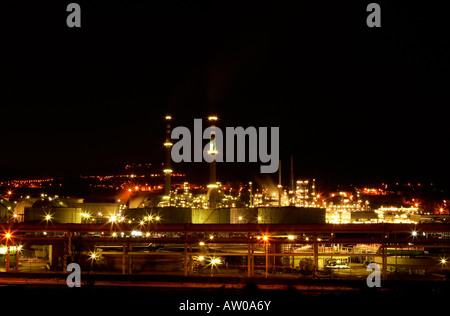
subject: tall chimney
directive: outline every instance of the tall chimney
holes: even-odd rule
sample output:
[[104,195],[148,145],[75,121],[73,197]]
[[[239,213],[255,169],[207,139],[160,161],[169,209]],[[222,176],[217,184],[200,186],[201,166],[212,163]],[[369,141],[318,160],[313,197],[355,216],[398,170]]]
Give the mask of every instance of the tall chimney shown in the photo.
[[165,186],[164,195],[170,199],[171,189],[171,175],[172,171],[171,166],[171,146],[173,145],[171,141],[171,125],[170,123],[172,118],[170,115],[166,115],[165,119],[166,125],[166,137],[164,145],[166,149],[166,158],[163,173],[164,171],[165,177]]
[[251,207],[255,206],[253,204],[254,199],[253,201],[253,189],[252,182],[249,182],[249,206]]
[[[209,195],[209,207],[212,209],[216,208],[217,196],[217,190],[216,167],[216,159],[214,159],[210,164],[209,185],[208,183]],[[211,130],[210,139],[210,149],[208,153],[213,156],[217,154],[216,142],[215,137],[215,130],[214,130],[217,120],[217,116],[208,116],[208,120],[210,123]]]
[[282,189],[281,180],[281,160],[279,160],[278,178],[278,205],[280,208],[281,204]]

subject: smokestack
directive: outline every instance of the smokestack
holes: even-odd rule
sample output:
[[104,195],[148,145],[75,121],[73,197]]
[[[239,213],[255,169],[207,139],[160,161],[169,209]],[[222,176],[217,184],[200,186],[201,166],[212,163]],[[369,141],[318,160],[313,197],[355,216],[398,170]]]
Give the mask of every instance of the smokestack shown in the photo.
[[278,194],[279,192],[278,201],[278,205],[280,208],[281,204],[282,187],[281,182],[281,160],[279,160],[278,178]]
[[252,207],[253,207],[253,193],[252,182],[249,182],[249,190],[250,194],[249,199],[249,206]]
[[164,171],[165,177],[165,187],[164,194],[165,196],[170,198],[171,188],[171,175],[172,171],[171,166],[171,146],[173,145],[171,141],[171,125],[170,123],[172,118],[169,114],[165,117],[166,125],[166,137],[164,145],[166,149],[166,158],[163,173]]
[[[214,159],[210,164],[209,185],[208,183],[209,193],[209,205],[212,209],[216,208],[217,196],[217,190],[216,167],[216,160]],[[214,155],[217,153],[215,135],[215,130],[214,130],[217,119],[217,116],[208,116],[208,120],[210,123],[210,127],[212,128],[210,136],[210,149],[208,152],[209,154]]]

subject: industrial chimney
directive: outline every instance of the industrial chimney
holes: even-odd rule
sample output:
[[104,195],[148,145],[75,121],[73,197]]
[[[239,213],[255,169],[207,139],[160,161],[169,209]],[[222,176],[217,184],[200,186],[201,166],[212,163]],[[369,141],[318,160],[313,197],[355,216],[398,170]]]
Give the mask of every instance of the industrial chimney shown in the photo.
[[[216,159],[214,159],[210,164],[209,182],[208,186],[209,192],[209,207],[212,209],[216,208],[217,196],[217,191],[216,166]],[[215,126],[218,119],[217,116],[209,116],[208,119],[211,128],[210,141],[210,150],[207,152],[211,155],[216,155],[217,153],[216,143],[215,136]]]
[[168,114],[165,118],[166,126],[166,137],[164,145],[166,149],[166,158],[163,173],[164,171],[165,177],[165,187],[164,194],[165,198],[169,200],[170,202],[171,184],[171,175],[172,171],[171,166],[171,146],[173,145],[171,141],[171,121],[172,117]]

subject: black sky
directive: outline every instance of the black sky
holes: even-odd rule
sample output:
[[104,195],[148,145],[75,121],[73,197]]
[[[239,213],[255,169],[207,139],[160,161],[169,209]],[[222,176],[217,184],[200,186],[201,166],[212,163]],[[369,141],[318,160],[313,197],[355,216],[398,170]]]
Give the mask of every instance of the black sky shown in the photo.
[[[2,116],[2,153],[0,160],[0,171],[5,175],[23,174],[31,170],[42,172],[77,172],[134,161],[163,161],[161,143],[164,137],[163,117],[167,113],[174,115],[174,125],[192,126],[194,119],[217,113],[222,126],[279,126],[281,135],[281,157],[284,171],[288,170],[289,155],[294,154],[296,175],[326,177],[351,181],[403,180],[408,181],[447,181],[449,170],[446,154],[449,142],[448,117],[450,34],[444,8],[428,2],[378,1],[382,11],[382,28],[368,28],[366,22],[368,1],[296,1],[282,2],[178,1],[150,2],[149,1],[80,1],[82,28],[76,29],[66,27],[66,6],[71,1],[1,1],[0,15],[2,46],[1,94]],[[227,164],[220,167],[218,177],[248,177],[258,170],[259,164]],[[194,173],[205,168],[197,165],[178,166]]]

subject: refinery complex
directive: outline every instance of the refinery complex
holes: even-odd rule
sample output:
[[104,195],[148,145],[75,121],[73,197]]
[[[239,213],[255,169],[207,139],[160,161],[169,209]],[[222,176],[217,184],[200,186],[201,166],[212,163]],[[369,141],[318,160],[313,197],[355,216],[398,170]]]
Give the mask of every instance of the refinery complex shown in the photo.
[[[295,179],[292,156],[289,179],[284,179],[278,172],[278,184],[262,185],[252,181],[229,183],[221,183],[216,169],[222,167],[214,161],[209,164],[209,183],[189,183],[187,175],[176,172],[176,164],[171,162],[170,150],[173,145],[170,137],[172,116],[165,116],[166,136],[163,144],[165,163],[155,166],[150,163],[127,164],[120,172],[108,175],[86,175],[78,177],[77,181],[83,184],[85,190],[67,189],[68,184],[62,178],[12,179],[2,182],[3,193],[0,202],[0,214],[4,235],[1,250],[0,269],[7,272],[28,272],[63,271],[68,262],[78,262],[84,269],[93,273],[144,274],[199,276],[222,276],[318,278],[362,278],[369,274],[367,267],[370,263],[379,263],[384,278],[394,278],[400,275],[412,275],[430,278],[445,278],[447,274],[447,257],[450,235],[447,200],[438,199],[433,184],[380,184],[370,187],[348,186],[326,191],[316,179]],[[212,127],[217,121],[217,117],[208,117]],[[209,153],[213,155],[217,153],[213,145]]]

